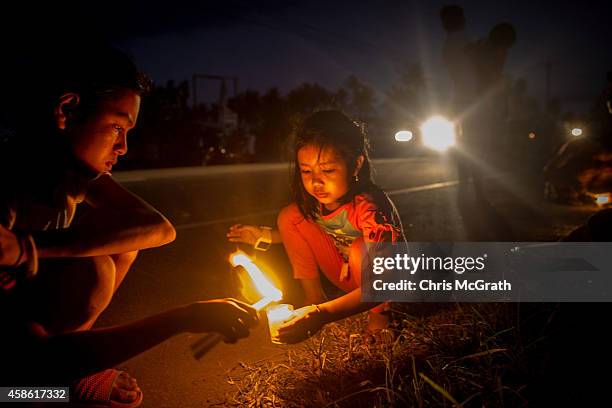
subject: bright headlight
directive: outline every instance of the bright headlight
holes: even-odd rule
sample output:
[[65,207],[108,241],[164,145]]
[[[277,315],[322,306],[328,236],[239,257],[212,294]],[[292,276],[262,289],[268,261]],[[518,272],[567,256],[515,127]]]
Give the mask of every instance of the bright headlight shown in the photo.
[[581,136],[583,132],[581,128],[574,128],[571,130],[571,134],[576,137],[577,137]]
[[412,132],[407,130],[402,130],[395,133],[395,140],[401,142],[406,142],[412,140],[413,136]]
[[434,116],[426,121],[421,127],[424,145],[438,151],[444,151],[456,144],[456,139],[455,135],[454,124],[441,116]]

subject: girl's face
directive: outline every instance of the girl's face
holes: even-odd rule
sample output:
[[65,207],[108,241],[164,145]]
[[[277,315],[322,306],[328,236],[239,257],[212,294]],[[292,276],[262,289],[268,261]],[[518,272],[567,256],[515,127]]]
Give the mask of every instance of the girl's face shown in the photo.
[[327,146],[323,148],[316,145],[306,145],[298,150],[297,155],[298,165],[300,169],[302,182],[305,189],[308,193],[314,197],[330,211],[334,210],[340,206],[339,200],[348,192],[351,179],[358,170],[358,168],[350,169],[333,147]]

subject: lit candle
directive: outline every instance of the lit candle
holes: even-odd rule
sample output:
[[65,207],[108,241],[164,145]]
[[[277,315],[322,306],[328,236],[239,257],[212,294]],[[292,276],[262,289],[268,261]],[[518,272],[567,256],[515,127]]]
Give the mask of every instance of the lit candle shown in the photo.
[[270,335],[272,343],[279,344],[284,344],[278,340],[278,335],[279,337],[278,331],[279,327],[285,323],[291,320],[295,317],[292,305],[286,304],[280,304],[269,307],[267,310],[268,326],[269,324]]
[[[241,251],[237,251],[229,255],[229,260],[233,267],[242,266],[253,281],[256,288],[262,297],[260,300],[251,305],[254,309],[258,311],[262,310],[272,303],[281,300],[283,296],[281,291],[272,284],[260,269],[248,255]],[[287,321],[293,319],[293,306],[289,305],[279,305],[268,308],[268,320],[275,322],[273,338],[278,337],[278,327]],[[199,360],[213,347],[222,340],[222,336],[217,333],[210,333],[203,336],[191,345],[195,358]],[[270,317],[269,310],[278,308],[278,312],[272,312],[272,320]],[[270,324],[270,332],[273,333],[273,326]],[[281,320],[288,314],[290,315],[284,320]],[[280,342],[273,340],[274,343],[280,344]],[[285,312],[280,311],[285,309]]]

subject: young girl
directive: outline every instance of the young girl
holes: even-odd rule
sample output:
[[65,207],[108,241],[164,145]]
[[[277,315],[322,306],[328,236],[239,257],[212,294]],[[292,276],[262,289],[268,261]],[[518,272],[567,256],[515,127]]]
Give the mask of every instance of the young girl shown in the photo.
[[[280,211],[278,218],[278,231],[244,225],[233,225],[228,234],[229,241],[254,244],[263,240],[273,243],[282,241],[292,265],[294,277],[301,282],[308,306],[298,310],[298,317],[279,329],[279,340],[286,343],[300,342],[315,333],[326,324],[369,309],[369,329],[373,331],[387,327],[386,304],[378,305],[361,302],[361,262],[367,251],[365,243],[404,241],[400,219],[394,206],[388,197],[372,180],[367,140],[360,127],[339,111],[320,111],[307,118],[295,133],[295,169],[292,187],[294,202]],[[320,272],[347,294],[326,302],[320,279]]]

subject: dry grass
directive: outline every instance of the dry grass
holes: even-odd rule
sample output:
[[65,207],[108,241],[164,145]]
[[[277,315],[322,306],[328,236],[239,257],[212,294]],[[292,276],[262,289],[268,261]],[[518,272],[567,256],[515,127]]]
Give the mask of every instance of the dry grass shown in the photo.
[[[537,336],[530,340],[520,331],[518,306],[514,304],[409,304],[410,313],[400,308],[394,311],[395,337],[383,333],[375,338],[365,332],[366,320],[364,314],[327,326],[319,334],[298,347],[287,351],[284,358],[274,361],[263,361],[250,365],[241,364],[229,373],[231,382],[238,388],[232,400],[236,406],[253,407],[391,407],[399,406],[430,407],[478,406],[497,407],[516,407],[528,405],[524,392],[528,380],[526,350],[537,346]],[[537,327],[541,328],[542,314],[540,309]]]

